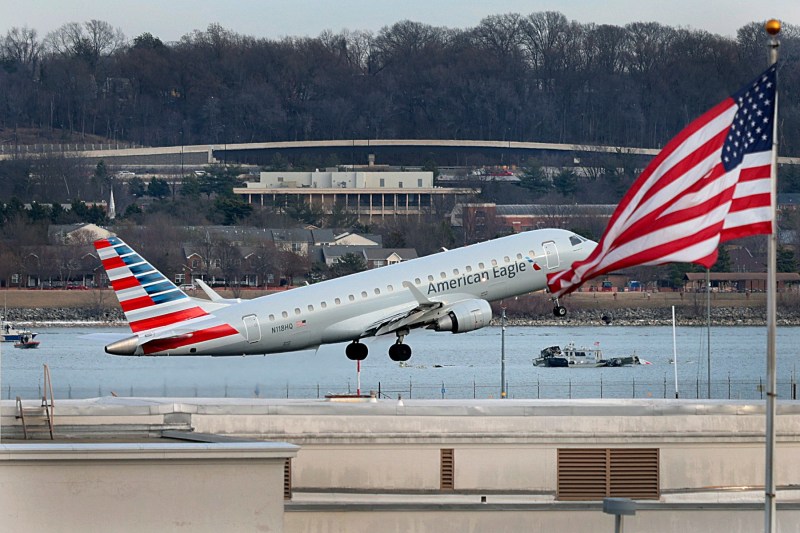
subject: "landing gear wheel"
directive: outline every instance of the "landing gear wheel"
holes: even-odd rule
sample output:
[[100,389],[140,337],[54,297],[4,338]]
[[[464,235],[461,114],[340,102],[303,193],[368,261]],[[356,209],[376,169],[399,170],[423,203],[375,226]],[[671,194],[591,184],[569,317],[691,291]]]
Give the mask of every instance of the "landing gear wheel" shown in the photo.
[[389,347],[389,355],[392,360],[398,362],[403,362],[409,360],[412,352],[410,346],[399,342]]
[[347,346],[345,352],[348,359],[356,361],[364,360],[368,354],[368,347],[364,344],[357,341],[353,341],[352,343]]
[[565,316],[566,316],[567,312],[566,308],[562,306],[558,305],[554,307],[553,312],[555,316],[561,318]]

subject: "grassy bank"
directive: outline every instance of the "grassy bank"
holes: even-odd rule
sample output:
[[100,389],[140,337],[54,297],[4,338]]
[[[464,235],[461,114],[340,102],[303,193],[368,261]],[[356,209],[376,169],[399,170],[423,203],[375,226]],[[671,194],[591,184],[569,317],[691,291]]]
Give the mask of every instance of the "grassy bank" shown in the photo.
[[[112,290],[108,289],[74,290],[29,290],[7,289],[1,291],[4,306],[9,309],[42,308],[80,308],[103,309],[115,309],[120,308],[117,299]],[[267,293],[265,291],[249,291],[243,291],[242,298],[253,298]],[[232,298],[234,297],[230,291],[219,291],[223,296]],[[203,291],[193,291],[192,296],[204,297]]]

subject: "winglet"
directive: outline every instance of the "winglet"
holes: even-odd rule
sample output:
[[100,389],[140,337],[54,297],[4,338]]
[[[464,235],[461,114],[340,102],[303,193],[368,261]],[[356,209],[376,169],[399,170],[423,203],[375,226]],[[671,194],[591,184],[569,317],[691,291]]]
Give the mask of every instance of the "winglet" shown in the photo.
[[435,304],[435,302],[430,301],[426,296],[422,294],[420,290],[410,282],[404,280],[403,286],[409,289],[409,290],[417,301],[421,306],[429,306]]

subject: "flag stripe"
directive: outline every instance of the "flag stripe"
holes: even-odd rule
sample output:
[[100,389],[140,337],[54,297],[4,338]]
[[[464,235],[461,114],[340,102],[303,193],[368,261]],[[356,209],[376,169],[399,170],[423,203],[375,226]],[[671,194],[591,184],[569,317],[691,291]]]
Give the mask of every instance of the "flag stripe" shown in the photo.
[[[722,202],[729,201],[733,193],[732,187],[716,191],[710,190],[725,185],[721,180],[725,176],[716,176],[717,172],[725,172],[721,165],[717,165],[707,179],[699,181],[687,189],[685,194],[675,200],[689,199],[684,209],[684,201],[673,202],[670,206],[663,205],[648,216],[642,218],[625,230],[615,241],[615,246],[619,246],[632,240],[641,234],[649,232],[655,227],[668,226],[702,216],[718,206]],[[693,193],[699,194],[701,199],[692,201]]]
[[744,237],[757,234],[772,234],[772,221],[764,221],[766,222],[751,223],[747,225],[741,225],[730,228],[724,228],[721,232],[721,241],[727,241]]
[[[719,121],[732,114],[731,102],[726,100],[693,122],[675,138],[673,138],[648,166],[634,183],[617,208],[609,223],[609,227],[614,227],[618,218],[628,215],[632,204],[638,209],[641,202],[641,190],[652,187],[651,178],[656,179],[684,159],[686,150],[694,151],[691,146],[695,141],[694,135],[698,135],[698,130],[707,126],[717,131],[721,128]],[[702,135],[698,136],[698,141],[702,140]],[[717,115],[724,114],[722,119]]]
[[[673,159],[677,165],[685,159],[684,154],[691,147],[673,140],[667,146],[645,170],[641,176],[636,181],[620,203],[610,221],[605,234],[596,248],[584,263],[589,264],[601,257],[616,240],[626,227],[656,208],[662,203],[671,201],[677,194],[672,188],[665,191],[663,197],[653,197],[650,204],[642,204],[641,199],[649,188],[657,185],[660,175],[670,170],[671,166],[665,166],[665,163],[672,163]],[[685,175],[689,183],[687,187],[691,190],[694,182],[706,173],[700,170],[693,169]],[[715,129],[721,127],[709,111],[698,120],[702,124],[709,124]],[[687,128],[697,137],[686,136],[690,141],[703,140],[704,136],[698,134],[694,123]],[[730,105],[726,100],[725,105],[717,106],[713,111],[724,112],[726,117],[733,116],[730,112]],[[664,153],[672,146],[678,151],[677,155]],[[654,171],[658,171],[658,175],[654,175]]]
[[702,115],[672,139],[640,175],[625,195],[612,216],[603,237],[587,259],[574,263],[568,270],[548,275],[548,288],[557,297],[574,290],[587,280],[602,274],[637,265],[655,265],[670,262],[692,262],[709,267],[716,261],[718,245],[730,239],[772,231],[771,165],[772,155],[772,122],[775,114],[776,69],[773,65],[753,82]]

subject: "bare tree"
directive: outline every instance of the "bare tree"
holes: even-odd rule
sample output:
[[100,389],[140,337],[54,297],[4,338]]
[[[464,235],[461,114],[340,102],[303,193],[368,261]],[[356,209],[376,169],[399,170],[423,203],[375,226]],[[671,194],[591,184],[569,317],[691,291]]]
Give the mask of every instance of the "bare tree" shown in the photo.
[[500,57],[509,57],[517,55],[520,51],[524,24],[524,19],[518,14],[494,15],[484,18],[474,30],[476,40],[483,46],[492,51]]
[[120,29],[112,27],[109,23],[97,20],[91,20],[82,24],[75,22],[65,24],[47,35],[44,42],[45,46],[50,52],[67,57],[74,57],[86,60],[91,66],[95,67],[100,57],[110,55],[124,45],[125,38]]
[[235,297],[239,297],[241,293],[240,277],[242,273],[242,256],[239,248],[232,243],[224,239],[219,239],[214,242],[213,251],[218,262],[220,271],[226,282],[226,284],[234,293]]
[[120,49],[125,44],[125,36],[119,28],[113,28],[109,23],[93,19],[84,24],[85,33],[89,43],[90,49],[95,56],[110,55]]
[[31,73],[35,71],[39,63],[41,51],[41,44],[38,40],[36,30],[26,26],[22,28],[14,27],[7,32],[0,46],[0,55],[4,60],[13,62],[21,66]]

